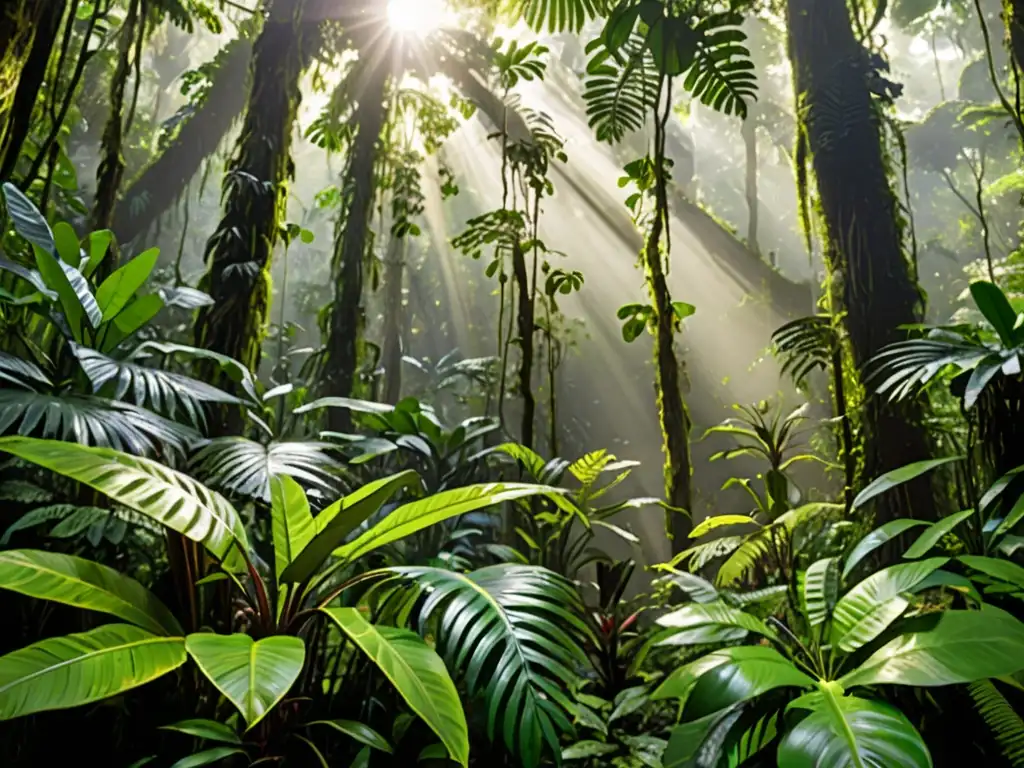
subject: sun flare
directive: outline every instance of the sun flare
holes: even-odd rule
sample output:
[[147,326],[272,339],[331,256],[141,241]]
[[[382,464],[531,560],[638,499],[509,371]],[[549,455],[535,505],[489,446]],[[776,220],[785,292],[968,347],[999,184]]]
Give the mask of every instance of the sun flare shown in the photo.
[[388,0],[387,8],[389,24],[397,32],[409,34],[426,34],[437,29],[451,20],[451,13],[447,6],[445,0]]

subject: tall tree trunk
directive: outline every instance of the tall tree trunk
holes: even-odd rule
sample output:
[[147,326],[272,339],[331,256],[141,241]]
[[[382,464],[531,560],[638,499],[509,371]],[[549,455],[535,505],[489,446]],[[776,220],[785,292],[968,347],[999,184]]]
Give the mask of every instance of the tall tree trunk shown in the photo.
[[237,39],[224,46],[215,59],[216,67],[207,96],[192,115],[186,120],[166,149],[133,180],[116,206],[114,214],[114,230],[120,242],[126,243],[138,237],[154,221],[183,195],[204,161],[214,153],[245,106],[247,93],[246,78],[250,68],[253,46],[248,39]]
[[[304,0],[277,0],[270,9],[271,14],[253,47],[251,85],[242,130],[224,180],[224,214],[217,229],[207,244],[207,272],[200,286],[214,298],[214,304],[199,311],[194,336],[196,345],[234,358],[254,372],[258,369],[270,302],[270,266],[279,228],[286,211],[287,185],[294,171],[290,155],[294,125],[301,96],[299,86],[302,70],[299,17]],[[240,426],[240,414],[232,413],[224,426],[230,433]],[[230,386],[218,372],[209,374],[220,384]]]
[[757,119],[752,109],[742,123],[741,131],[745,148],[745,192],[748,211],[747,246],[754,253],[759,253],[758,234],[759,210],[758,183],[758,172]]
[[[101,158],[97,172],[97,188],[91,222],[92,230],[110,229],[112,225],[113,213],[125,167],[122,151],[124,139],[124,107],[125,93],[131,68],[131,55],[136,41],[137,25],[145,23],[140,18],[140,0],[131,0],[125,21],[121,30],[116,63],[111,79],[109,95],[110,110],[101,141]],[[115,266],[116,251],[112,251],[98,269],[99,274],[109,273]]]
[[1004,0],[1003,15],[1006,27],[1009,46],[1015,63],[1018,69],[1024,72],[1024,0]]
[[[327,320],[327,353],[321,371],[320,392],[322,396],[350,396],[354,389],[364,317],[363,306],[363,279],[370,219],[375,195],[375,169],[378,157],[378,142],[386,117],[385,101],[389,70],[385,59],[370,62],[360,93],[355,118],[357,132],[342,185],[345,208],[337,221],[332,269],[335,295]],[[351,431],[351,415],[346,409],[329,409],[327,426],[331,431],[346,432]]]
[[[31,45],[23,66],[10,107],[7,120],[0,123],[0,181],[12,178],[22,147],[30,132],[35,104],[46,77],[51,54],[58,48],[57,38],[67,5],[66,0],[53,0],[47,7],[45,13],[40,13],[35,27]],[[6,33],[0,30],[0,39]],[[0,81],[0,91],[5,86]]]
[[520,364],[518,374],[519,394],[523,403],[520,442],[531,450],[534,446],[534,423],[536,404],[532,386],[532,374],[534,358],[534,301],[524,252],[518,243],[514,243],[512,258],[513,277],[516,287],[517,330],[520,349]]
[[8,145],[12,120],[16,117],[14,107],[20,81],[33,47],[33,42],[49,4],[43,0],[6,0],[0,10],[0,158]]
[[[870,64],[866,50],[855,40],[845,0],[788,0],[789,42],[799,113],[803,114],[828,242],[826,257],[843,314],[855,370],[862,372],[866,362],[884,346],[905,337],[899,326],[919,321],[922,301],[903,250],[896,208],[896,198],[887,176],[879,121],[869,86]],[[866,391],[859,428],[864,458],[858,484],[903,465],[929,457],[929,448],[919,402],[891,403]],[[922,478],[880,498],[878,523],[900,517],[936,515],[928,478]]]
[[382,353],[382,361],[385,373],[383,401],[390,404],[396,404],[401,396],[401,366],[404,342],[405,313],[403,306],[403,287],[405,260],[408,242],[406,237],[392,235],[389,244],[384,266],[384,319]]

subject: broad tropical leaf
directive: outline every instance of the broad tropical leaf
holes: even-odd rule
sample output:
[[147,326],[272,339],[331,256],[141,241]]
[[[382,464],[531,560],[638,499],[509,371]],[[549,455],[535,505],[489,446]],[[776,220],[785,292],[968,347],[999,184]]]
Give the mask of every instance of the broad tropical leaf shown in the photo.
[[956,527],[974,514],[974,509],[969,509],[948,516],[929,526],[913,543],[904,554],[904,558],[911,559],[918,558],[928,553],[945,536],[953,531]]
[[841,649],[848,652],[856,650],[879,635],[908,608],[909,602],[903,595],[948,562],[948,558],[932,558],[927,560],[893,566],[873,574],[859,583],[839,600],[833,612],[832,641]]
[[560,489],[548,486],[518,483],[487,483],[468,486],[439,493],[429,497],[404,504],[393,511],[379,523],[352,541],[336,549],[333,554],[347,561],[352,561],[373,551],[449,518],[497,505],[505,502],[537,495],[557,496],[563,493]]
[[136,406],[93,396],[72,394],[48,394],[7,389],[0,391],[0,434],[30,436],[126,451],[138,455],[157,455],[168,452],[183,453],[199,436],[186,426],[177,424]]
[[607,11],[609,0],[505,0],[504,4],[510,19],[523,19],[535,31],[557,32],[561,31],[580,32],[587,21],[598,17]]
[[480,693],[487,711],[488,735],[493,741],[500,732],[509,750],[518,755],[524,768],[538,765],[544,744],[557,756],[560,749],[558,734],[572,730],[566,710],[572,708],[564,693],[578,678],[574,668],[587,662],[578,640],[586,630],[580,616],[584,610],[574,586],[557,574],[536,566],[501,564],[464,574],[432,568],[394,568],[395,572],[412,581],[419,598],[413,608],[415,628],[436,638],[436,647],[455,676],[464,681],[471,696]]
[[329,455],[332,445],[318,442],[274,442],[266,445],[241,437],[225,437],[212,440],[197,452],[190,460],[190,470],[208,484],[226,494],[270,503],[272,478],[285,475],[326,490],[333,490],[332,475],[341,466]]
[[331,608],[323,610],[337,625],[345,635],[355,643],[385,675],[410,707],[439,737],[453,760],[464,766],[468,766],[469,749],[467,724],[458,693],[441,658],[416,633],[402,629],[371,625],[356,608]]
[[312,539],[315,533],[315,525],[307,498],[301,486],[288,476],[281,476],[271,479],[272,519],[272,531],[275,561],[275,573],[279,582],[284,571]]
[[842,577],[846,579],[856,566],[869,554],[879,547],[910,529],[918,526],[929,525],[924,521],[904,518],[900,518],[888,522],[877,528],[860,540],[848,556],[843,568]]
[[701,677],[706,673],[720,666],[738,661],[751,662],[759,659],[774,664],[780,655],[774,649],[766,646],[754,645],[756,646],[736,646],[722,649],[706,654],[687,664],[674,670],[651,695],[652,700],[671,698],[682,699],[681,704],[685,705],[687,699]]
[[0,587],[32,597],[52,601],[109,614],[138,625],[158,635],[180,636],[182,632],[180,625],[163,603],[139,582],[106,566],[74,556],[36,550],[10,550],[0,553]]
[[773,649],[764,647],[752,657],[736,656],[700,675],[686,700],[683,713],[683,720],[697,720],[758,696],[771,690],[787,687],[806,688],[814,685],[816,681],[800,670],[790,661]]
[[159,252],[158,248],[151,248],[135,257],[110,274],[98,288],[96,294],[96,301],[101,312],[103,321],[109,321],[119,313],[145,284],[156,265]]
[[360,743],[386,753],[392,753],[393,749],[388,741],[376,731],[363,723],[347,720],[321,720],[308,723],[307,726],[320,725],[329,727],[347,736]]
[[0,450],[58,473],[103,493],[116,503],[134,510],[202,544],[227,567],[241,569],[248,551],[248,544],[243,524],[236,510],[219,495],[187,476],[150,460],[103,448],[92,448],[64,442],[8,437],[0,439]]
[[208,740],[240,745],[242,741],[233,728],[223,723],[206,719],[190,719],[161,727],[162,730],[170,730],[179,732],[199,738]]
[[954,456],[920,461],[897,468],[880,476],[867,485],[854,499],[853,508],[860,508],[872,499],[898,486],[915,479],[940,466],[962,460],[963,456]]
[[212,684],[238,708],[250,729],[275,707],[287,693],[301,672],[305,658],[305,643],[301,638],[282,635],[270,636],[257,641],[243,634],[221,635],[210,633],[196,633],[188,636],[185,641],[186,650]]
[[198,768],[209,765],[239,754],[246,754],[244,749],[237,747],[222,746],[203,750],[183,758],[174,763],[170,768]]
[[1024,591],[1024,567],[1010,561],[999,558],[986,557],[971,555],[965,555],[957,558],[969,567],[1001,581],[1012,584]]
[[186,660],[184,638],[157,636],[131,625],[111,624],[82,633],[47,639],[0,657],[0,720],[6,720],[37,712],[74,707],[108,698],[147,683],[181,666]]
[[755,633],[768,638],[775,638],[777,634],[761,620],[754,616],[720,601],[708,603],[692,603],[658,618],[657,622],[660,626],[680,631],[709,626],[736,628]]
[[189,423],[198,428],[205,427],[204,403],[240,403],[237,398],[200,380],[127,361],[116,360],[92,349],[74,345],[72,350],[93,387],[93,392],[98,394],[107,386],[106,394],[113,401],[127,401],[174,419],[183,411]]
[[787,768],[894,768],[931,768],[932,762],[927,748],[918,732],[900,711],[885,702],[832,695],[831,706],[822,701],[811,713],[785,734],[778,748],[778,764]]
[[652,56],[644,45],[644,38],[634,34],[621,49],[613,54],[600,37],[587,45],[587,53],[592,56],[588,62],[584,94],[589,124],[595,131],[599,141],[617,143],[630,133],[641,130],[657,101],[659,78]]
[[981,679],[1011,675],[1024,669],[1024,624],[1008,613],[992,606],[984,606],[978,611],[954,610],[942,612],[934,625],[918,632],[906,633],[884,645],[856,669],[844,676],[839,682],[847,689],[855,685],[892,684],[918,686],[937,686],[971,682]]
[[698,538],[710,532],[723,527],[740,525],[757,526],[757,522],[747,515],[726,514],[709,517],[693,528],[689,535],[690,538]]
[[824,558],[813,563],[807,570],[803,586],[804,606],[809,624],[813,627],[821,625],[831,612],[837,600],[839,585],[838,558]]
[[294,558],[280,576],[282,582],[303,583],[314,574],[350,533],[374,514],[395,494],[404,489],[418,488],[420,483],[419,476],[411,469],[400,473],[373,481],[350,493],[324,510],[314,518],[315,535]]

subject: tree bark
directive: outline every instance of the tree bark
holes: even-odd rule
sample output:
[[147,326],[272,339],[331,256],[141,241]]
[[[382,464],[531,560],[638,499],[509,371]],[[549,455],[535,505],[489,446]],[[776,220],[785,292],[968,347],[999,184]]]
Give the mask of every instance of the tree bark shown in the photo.
[[755,114],[751,111],[742,122],[741,131],[745,148],[745,192],[748,211],[747,246],[755,254],[760,253],[758,241],[759,201],[758,192],[758,153],[756,129],[757,125]]
[[[922,301],[903,250],[895,196],[891,188],[883,151],[879,121],[868,80],[873,74],[867,52],[855,39],[845,0],[788,0],[789,42],[798,109],[803,114],[828,242],[826,256],[837,300],[841,303],[852,361],[858,373],[883,346],[906,337],[900,326],[919,321]],[[890,470],[930,456],[920,402],[891,403],[866,391],[858,432],[864,455],[858,485]],[[881,497],[878,508],[878,523],[900,517],[934,517],[936,513],[928,478],[921,478]]]
[[401,366],[404,343],[405,313],[403,305],[403,287],[405,260],[407,249],[407,238],[392,235],[389,244],[384,267],[384,320],[382,354],[382,361],[385,373],[383,401],[393,405],[400,400],[402,383]]
[[[336,292],[328,315],[326,340],[327,352],[321,371],[320,396],[351,396],[354,390],[364,318],[363,301],[364,265],[370,221],[375,195],[375,172],[378,156],[378,141],[386,117],[385,94],[390,71],[386,58],[369,62],[355,115],[356,133],[342,187],[345,208],[337,221],[332,272]],[[330,409],[328,413],[328,429],[337,432],[351,431],[351,414],[345,409]]]
[[521,420],[521,443],[528,448],[534,448],[534,424],[536,405],[532,387],[532,374],[534,358],[534,303],[524,251],[516,242],[513,246],[512,262],[513,274],[516,287],[517,330],[520,349],[520,364],[518,374],[519,394],[523,402],[523,410]]
[[[269,18],[253,47],[251,82],[242,130],[224,180],[224,212],[219,226],[207,244],[207,272],[200,285],[216,302],[198,313],[194,336],[196,345],[232,357],[254,372],[258,369],[270,302],[270,265],[281,222],[285,216],[288,182],[294,171],[290,155],[294,125],[301,96],[299,86],[302,70],[299,17],[303,0],[278,0],[271,8]],[[232,413],[221,426],[231,434],[241,426],[241,413]],[[205,373],[220,386],[233,387],[218,370]]]
[[[51,54],[57,47],[57,39],[67,5],[66,0],[54,0],[45,11],[39,13],[30,48],[25,60],[13,97],[5,126],[0,129],[0,180],[8,180],[12,178],[23,145],[30,132],[35,104],[46,77]],[[0,90],[5,88],[0,74]],[[0,40],[4,36],[5,32],[0,32]],[[7,34],[12,33],[14,28],[7,30]],[[4,62],[6,58],[0,58],[0,62]],[[4,64],[0,63],[0,68],[4,68]]]
[[5,154],[12,128],[11,124],[15,116],[15,103],[20,82],[33,46],[33,42],[46,12],[47,3],[41,0],[8,0],[0,12],[0,159]]

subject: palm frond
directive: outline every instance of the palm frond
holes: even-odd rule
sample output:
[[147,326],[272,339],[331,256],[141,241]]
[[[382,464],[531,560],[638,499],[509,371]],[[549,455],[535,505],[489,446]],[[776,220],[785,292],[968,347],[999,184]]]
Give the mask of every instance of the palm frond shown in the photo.
[[588,62],[583,97],[590,127],[594,129],[598,140],[613,143],[621,141],[627,134],[640,130],[657,102],[659,77],[653,58],[642,36],[634,34],[617,52],[610,51],[603,38],[597,38],[587,45],[586,52],[592,56]]
[[107,394],[114,400],[126,400],[173,419],[183,410],[190,425],[200,428],[205,427],[205,415],[202,408],[204,403],[224,403],[237,404],[241,402],[235,397],[202,381],[176,373],[148,367],[132,362],[114,359],[89,348],[76,346],[72,349],[93,387],[94,393],[98,393],[109,385]]
[[771,336],[775,354],[782,363],[781,371],[783,375],[789,375],[798,387],[803,386],[811,372],[816,369],[827,370],[839,341],[838,335],[830,317],[826,315],[813,315],[792,321],[778,328]]
[[19,435],[74,442],[84,445],[109,448],[137,455],[157,455],[171,453],[184,453],[189,445],[198,439],[198,435],[186,426],[175,423],[136,406],[89,395],[67,394],[55,395],[15,390],[0,390],[0,435]]
[[334,488],[332,476],[341,466],[330,456],[331,444],[316,442],[273,442],[266,445],[241,437],[226,437],[212,440],[201,448],[190,460],[190,471],[204,483],[226,494],[269,502],[271,479],[276,476],[287,475],[300,482],[326,490]]
[[750,59],[750,51],[742,44],[746,39],[746,35],[738,26],[743,18],[734,12],[707,15],[698,25],[696,31],[701,37],[693,62],[683,84],[684,88],[702,103],[716,111],[747,118],[747,102],[756,99],[757,86],[753,63]]
[[991,680],[983,679],[969,684],[968,689],[977,710],[992,732],[1009,764],[1017,768],[1024,766],[1024,721]]
[[34,384],[41,384],[47,387],[53,386],[43,371],[33,363],[20,357],[0,350],[0,380],[8,382],[27,389],[35,389]]
[[572,708],[564,692],[578,677],[573,667],[587,662],[578,640],[586,630],[581,618],[582,606],[577,593],[569,581],[551,571],[535,566],[500,564],[466,574],[430,568],[404,568],[394,569],[416,587],[416,601],[411,613],[413,625],[421,632],[430,632],[436,637],[436,646],[453,674],[464,681],[471,696],[481,694],[486,706],[488,733],[493,741],[499,731],[509,749],[518,754],[524,768],[538,766],[544,744],[556,755],[560,753],[559,734],[573,730],[567,712]]
[[522,19],[535,31],[557,32],[562,31],[580,32],[586,22],[606,13],[610,4],[607,0],[507,0],[506,7],[511,18]]

